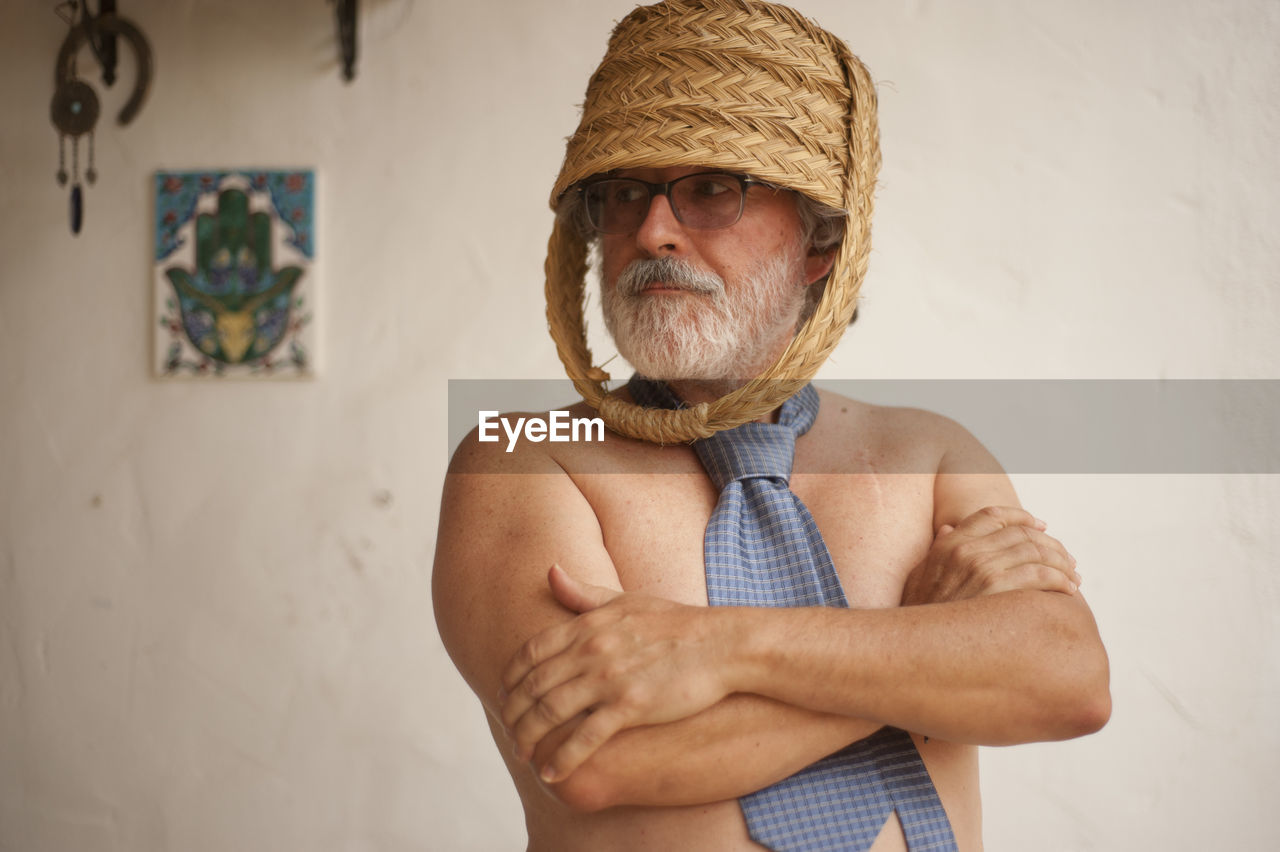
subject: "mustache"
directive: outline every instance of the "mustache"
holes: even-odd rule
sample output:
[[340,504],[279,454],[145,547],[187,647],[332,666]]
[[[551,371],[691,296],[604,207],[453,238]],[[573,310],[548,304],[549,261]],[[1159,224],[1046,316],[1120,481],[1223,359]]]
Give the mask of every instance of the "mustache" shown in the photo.
[[718,297],[723,295],[725,286],[723,279],[714,273],[698,268],[688,261],[670,256],[650,259],[638,259],[628,264],[618,276],[617,291],[622,296],[635,296],[651,285],[659,283],[696,293]]

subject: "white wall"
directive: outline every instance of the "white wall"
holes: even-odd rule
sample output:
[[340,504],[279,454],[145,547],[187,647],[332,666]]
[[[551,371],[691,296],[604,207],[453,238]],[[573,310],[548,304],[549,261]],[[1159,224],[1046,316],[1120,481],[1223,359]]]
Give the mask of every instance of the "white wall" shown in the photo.
[[[524,844],[518,804],[470,695],[443,652],[432,623],[429,578],[445,446],[445,383],[452,378],[555,378],[561,373],[542,320],[541,263],[550,220],[544,202],[587,79],[626,0],[365,1],[358,80],[339,83],[329,4],[316,0],[126,0],[120,6],[152,39],[155,87],[137,122],[124,130],[102,120],[83,234],[66,233],[66,192],[55,185],[56,136],[47,119],[54,57],[65,30],[48,3],[0,2],[0,850],[491,850]],[[1280,263],[1280,5],[1271,0],[1085,2],[808,0],[802,8],[851,43],[880,80],[885,161],[863,316],[822,374],[829,378],[1275,378]],[[1276,476],[1019,476],[1022,497],[1077,554],[1113,661],[1114,720],[1101,734],[1080,741],[986,752],[987,845],[993,850],[1275,848],[1280,838],[1272,791],[1280,784],[1280,636]],[[295,384],[170,384],[149,379],[150,173],[159,168],[299,165],[319,170],[322,377]],[[124,96],[95,84],[110,116]]]

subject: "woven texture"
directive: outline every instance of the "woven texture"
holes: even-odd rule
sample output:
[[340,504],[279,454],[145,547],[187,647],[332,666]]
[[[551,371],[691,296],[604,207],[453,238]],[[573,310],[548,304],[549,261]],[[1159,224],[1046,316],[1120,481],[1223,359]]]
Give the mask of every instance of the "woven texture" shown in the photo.
[[581,123],[568,144],[564,163],[551,195],[553,207],[573,184],[594,174],[625,167],[704,166],[744,172],[848,211],[849,222],[825,290],[811,318],[774,365],[748,384],[716,401],[676,411],[647,411],[605,391],[608,374],[593,363],[583,320],[588,247],[570,223],[557,220],[549,241],[545,272],[548,325],[566,371],[578,390],[616,432],[660,443],[688,442],[749,421],[773,409],[808,382],[840,339],[854,312],[869,253],[873,193],[880,160],[874,86],[865,67],[841,41],[787,7],[753,0],[671,0],[632,11],[614,30],[607,53],[588,85]]
[[955,852],[957,848],[952,830],[929,776],[909,734],[899,729],[887,727],[764,790],[739,799],[753,840],[778,852],[829,850],[833,852],[859,852],[869,849],[896,809],[910,852]]
[[[696,442],[693,447],[721,494],[703,537],[708,600],[711,605],[760,606],[849,606],[830,555],[809,511],[789,487],[796,439],[812,426],[819,408],[818,393],[808,384],[782,405],[778,424],[752,422]],[[895,810],[911,851],[956,849],[950,824],[914,742],[905,731],[887,727],[776,784],[739,800],[753,840],[775,850],[868,850]],[[677,407],[679,403],[664,384],[633,378],[628,387],[639,405]]]

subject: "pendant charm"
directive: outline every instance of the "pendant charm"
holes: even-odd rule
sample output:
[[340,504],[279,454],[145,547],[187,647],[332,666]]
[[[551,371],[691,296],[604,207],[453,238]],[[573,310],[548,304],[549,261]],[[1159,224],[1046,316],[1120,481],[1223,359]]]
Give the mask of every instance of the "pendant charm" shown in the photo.
[[[56,178],[60,188],[71,182],[70,215],[72,234],[79,234],[83,221],[83,195],[78,164],[80,137],[87,136],[88,154],[84,178],[92,186],[98,177],[94,161],[94,131],[100,112],[100,103],[93,88],[77,76],[76,61],[80,49],[87,43],[103,66],[104,82],[110,86],[115,80],[116,38],[121,38],[134,50],[137,73],[134,90],[116,118],[119,125],[129,124],[140,109],[148,89],[152,72],[151,50],[145,37],[130,21],[116,16],[114,0],[102,0],[97,15],[91,14],[86,3],[70,2],[71,14],[66,17],[70,30],[59,51],[55,71],[55,90],[50,107],[50,120],[59,134],[59,160]],[[65,146],[69,136],[72,148],[72,167],[69,175],[65,166]]]
[[73,235],[78,235],[81,228],[83,216],[83,209],[82,190],[80,184],[77,183],[72,189],[70,197],[70,227]]
[[78,137],[93,130],[99,115],[100,107],[98,99],[93,89],[87,84],[77,79],[61,81],[55,92],[50,109],[52,124],[63,134],[74,137]]

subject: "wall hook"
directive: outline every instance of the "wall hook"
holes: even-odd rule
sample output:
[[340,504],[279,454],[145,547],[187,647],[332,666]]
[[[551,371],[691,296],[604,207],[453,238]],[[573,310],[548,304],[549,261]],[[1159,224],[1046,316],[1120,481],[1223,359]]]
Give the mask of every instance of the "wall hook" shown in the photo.
[[345,82],[352,82],[355,76],[355,66],[357,54],[357,32],[358,0],[334,0],[336,7],[337,32],[342,61],[342,75]]

